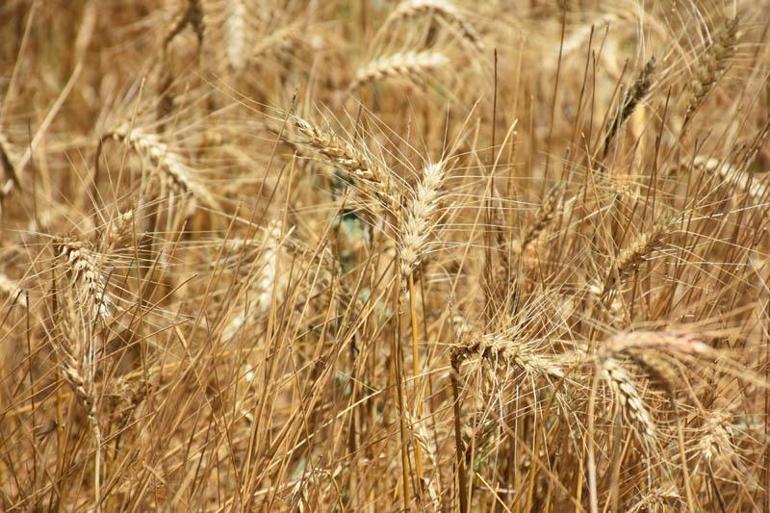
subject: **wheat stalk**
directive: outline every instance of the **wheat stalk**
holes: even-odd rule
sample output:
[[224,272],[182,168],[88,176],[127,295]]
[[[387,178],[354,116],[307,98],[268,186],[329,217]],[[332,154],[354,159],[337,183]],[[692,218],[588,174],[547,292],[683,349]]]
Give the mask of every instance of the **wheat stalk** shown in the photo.
[[10,143],[2,132],[0,130],[0,166],[6,175],[13,183],[16,187],[20,188],[20,178],[19,178],[12,154]]

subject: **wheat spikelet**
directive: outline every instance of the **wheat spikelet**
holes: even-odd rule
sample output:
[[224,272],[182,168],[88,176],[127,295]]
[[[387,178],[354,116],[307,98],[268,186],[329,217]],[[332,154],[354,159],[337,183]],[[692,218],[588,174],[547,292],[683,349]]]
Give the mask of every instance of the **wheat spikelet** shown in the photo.
[[242,70],[245,64],[246,30],[246,10],[242,0],[226,0],[226,14],[224,26],[225,30],[226,48],[226,53],[229,64],[234,70],[238,71]]
[[108,135],[116,140],[124,142],[140,155],[148,159],[153,168],[162,182],[169,185],[171,189],[181,194],[190,194],[193,198],[201,201],[214,209],[221,209],[220,205],[210,192],[193,178],[193,171],[183,162],[181,157],[169,149],[167,145],[157,135],[149,133],[137,128],[132,128],[127,124],[123,124]]
[[71,277],[72,283],[82,285],[85,294],[94,306],[95,314],[106,319],[112,315],[114,306],[111,297],[106,293],[107,281],[101,269],[101,256],[92,251],[85,243],[74,239],[57,239],[55,243],[55,247],[67,270]]
[[442,53],[433,51],[415,52],[410,51],[391,55],[374,60],[358,70],[354,79],[348,89],[352,91],[370,82],[381,80],[385,78],[406,77],[415,82],[419,82],[426,73],[448,65],[449,59]]
[[445,162],[441,162],[428,164],[424,169],[422,180],[418,185],[413,197],[405,210],[401,227],[399,256],[400,254],[400,270],[402,277],[406,278],[416,270],[423,256],[428,240],[436,224],[435,214],[440,200],[440,191],[444,178]]
[[[733,166],[726,162],[721,162],[720,160],[703,156],[696,156],[693,160],[692,165],[694,168],[717,176],[724,182],[747,194],[753,201],[758,202],[767,199],[767,185],[741,169]],[[688,165],[684,161],[683,165]]]
[[729,59],[734,54],[736,41],[738,22],[737,17],[727,21],[726,25],[715,38],[713,42],[704,54],[700,68],[697,72],[694,80],[690,85],[692,95],[687,106],[684,118],[684,124],[687,124],[703,101],[715,86],[725,70]]
[[471,24],[464,18],[455,5],[446,0],[408,0],[401,3],[393,12],[385,22],[382,30],[387,30],[393,22],[402,19],[413,18],[419,16],[434,16],[443,21],[456,30],[460,37],[478,51],[483,51],[483,46],[479,35]]

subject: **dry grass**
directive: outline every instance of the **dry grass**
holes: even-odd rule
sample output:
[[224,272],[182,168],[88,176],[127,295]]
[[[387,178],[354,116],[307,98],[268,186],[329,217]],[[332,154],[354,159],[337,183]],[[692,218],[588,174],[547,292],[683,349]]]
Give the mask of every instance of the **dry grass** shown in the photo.
[[0,511],[192,511],[693,512],[770,511],[770,248],[767,231],[770,112],[767,1],[647,2],[628,0],[561,2],[183,0],[122,2],[10,0],[0,6],[0,262]]

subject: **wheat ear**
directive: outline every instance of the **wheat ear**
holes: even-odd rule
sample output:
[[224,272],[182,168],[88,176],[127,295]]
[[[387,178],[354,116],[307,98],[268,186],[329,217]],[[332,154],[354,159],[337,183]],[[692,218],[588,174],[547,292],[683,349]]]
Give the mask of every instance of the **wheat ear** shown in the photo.
[[534,377],[542,377],[555,380],[562,380],[565,376],[563,361],[566,361],[566,357],[557,359],[540,353],[532,343],[515,341],[504,333],[489,333],[485,334],[472,336],[468,342],[453,349],[452,354],[452,361],[458,364],[475,355],[494,362],[512,365],[521,369],[527,374]]
[[673,218],[654,224],[651,229],[641,233],[625,248],[620,252],[605,279],[601,295],[604,296],[616,287],[624,278],[637,269],[639,265],[663,245],[667,237],[672,233],[678,222],[679,218]]
[[379,58],[367,64],[358,70],[354,79],[349,88],[350,92],[368,83],[381,80],[386,78],[405,77],[417,83],[421,82],[425,74],[448,65],[449,60],[444,54],[434,51],[414,52],[410,51]]
[[603,360],[600,365],[601,374],[610,387],[623,412],[637,425],[646,441],[654,445],[656,437],[656,428],[649,411],[631,377],[618,360],[612,357],[608,357]]
[[73,239],[58,239],[55,243],[55,247],[74,283],[81,284],[86,295],[93,304],[97,315],[103,318],[109,318],[113,312],[113,301],[106,291],[107,281],[101,269],[101,256],[93,251],[83,242]]
[[298,35],[299,28],[295,23],[275,31],[260,40],[254,47],[249,58],[256,59],[265,56],[274,52],[278,53],[290,50],[301,41]]
[[729,19],[723,30],[719,32],[710,46],[704,54],[701,66],[690,86],[692,93],[685,113],[684,124],[686,125],[692,117],[697,109],[714,87],[725,71],[728,61],[735,51],[738,22],[737,18]]
[[248,279],[247,292],[252,292],[256,295],[255,304],[251,307],[244,305],[243,310],[227,323],[223,332],[223,339],[227,340],[232,338],[241,328],[251,320],[269,311],[275,297],[283,291],[278,275],[278,266],[283,234],[281,221],[272,221],[264,230],[264,237],[258,241],[229,240],[226,245],[228,249],[241,251],[250,246],[257,246],[260,252],[256,264],[252,268],[255,272],[250,275]]
[[245,64],[246,30],[246,10],[242,0],[226,0],[225,8],[226,12],[224,25],[226,44],[226,53],[228,62],[232,69],[238,71],[242,70]]
[[[376,198],[382,206],[391,212],[395,212],[394,203],[385,181],[387,174],[385,170],[365,153],[354,146],[341,139],[332,132],[324,130],[312,124],[299,116],[293,116],[293,123],[301,138],[300,143],[310,146],[313,150],[321,155],[340,172],[345,181],[357,187],[364,193]],[[289,141],[295,143],[298,141]]]
[[[616,393],[618,399],[630,418],[637,422],[643,432],[651,441],[654,437],[655,427],[650,414],[629,374],[625,371],[619,359],[625,355],[630,356],[638,362],[637,354],[651,351],[657,353],[669,353],[677,356],[688,355],[702,358],[713,356],[714,352],[709,346],[691,334],[672,331],[632,331],[618,334],[603,342],[598,355],[601,369],[604,377]],[[654,364],[651,369],[657,373]]]
[[747,194],[753,201],[758,202],[766,199],[767,191],[767,185],[741,169],[733,166],[726,162],[722,162],[717,159],[703,156],[696,156],[691,164],[694,168],[719,177],[724,182]]
[[184,194],[188,193],[194,198],[201,201],[213,209],[220,210],[221,208],[218,202],[208,190],[193,178],[193,171],[185,164],[180,156],[169,149],[168,145],[160,140],[159,136],[136,128],[132,128],[126,123],[104,137],[110,136],[114,139],[125,143],[140,155],[147,158],[160,179],[170,185],[171,189]]
[[607,154],[612,141],[624,123],[633,113],[637,106],[647,95],[652,84],[652,78],[656,64],[655,59],[651,58],[646,64],[639,74],[625,97],[622,105],[609,127],[605,138],[603,154]]
[[445,163],[441,162],[429,164],[424,168],[422,180],[417,186],[413,197],[404,211],[401,226],[400,246],[399,250],[401,275],[405,279],[415,271],[420,263],[426,248],[428,240],[436,225],[436,213],[441,197],[440,190],[445,177]]
[[483,51],[483,47],[480,36],[474,28],[459,11],[455,5],[446,0],[408,0],[401,3],[388,18],[383,26],[382,31],[386,31],[397,20],[413,18],[420,16],[435,16],[457,31],[458,35],[465,41],[478,51]]
[[543,204],[539,210],[533,223],[527,229],[522,239],[518,248],[518,252],[523,253],[526,248],[535,241],[554,220],[563,202],[563,186],[557,185],[547,195]]

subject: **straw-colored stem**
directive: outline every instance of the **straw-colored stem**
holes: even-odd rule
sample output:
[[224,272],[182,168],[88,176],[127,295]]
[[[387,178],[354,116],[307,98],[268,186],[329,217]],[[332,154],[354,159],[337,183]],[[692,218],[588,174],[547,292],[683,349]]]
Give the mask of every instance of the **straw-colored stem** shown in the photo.
[[[420,422],[422,414],[422,403],[420,381],[421,366],[418,343],[418,322],[414,294],[415,290],[413,273],[408,278],[412,344],[413,382],[414,404],[414,422]],[[424,474],[423,470],[422,453],[420,444],[414,442],[415,462],[418,482],[421,486]]]

